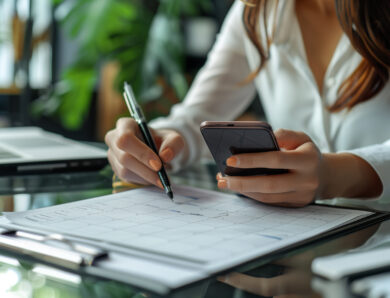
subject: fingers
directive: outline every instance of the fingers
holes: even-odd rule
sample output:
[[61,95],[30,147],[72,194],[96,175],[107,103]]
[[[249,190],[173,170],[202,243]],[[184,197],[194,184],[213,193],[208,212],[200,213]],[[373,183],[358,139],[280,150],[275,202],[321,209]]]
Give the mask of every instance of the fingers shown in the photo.
[[277,175],[259,176],[232,176],[218,177],[218,187],[222,189],[227,189],[238,192],[242,193],[247,192],[257,192],[267,194],[271,194],[286,193],[291,192],[296,190],[297,185],[299,185],[300,190],[315,190],[318,184],[316,179],[303,179],[300,175],[293,173],[288,173],[286,174]]
[[218,185],[219,189],[226,189],[243,194],[262,203],[285,207],[301,207],[305,206],[313,201],[315,197],[316,190],[318,187],[318,180],[317,176],[303,177],[301,175],[294,173],[287,173],[289,174],[264,176],[254,176],[236,177],[217,175]]
[[292,131],[291,130],[279,129],[274,132],[277,141],[280,148],[283,148],[288,150],[292,150],[307,142],[311,142],[311,140],[309,136],[302,132]]
[[162,164],[160,158],[148,147],[141,141],[137,135],[139,134],[139,129],[137,123],[133,120],[129,118],[123,118],[117,121],[117,127],[106,134],[105,141],[109,148],[108,153],[108,159],[116,175],[123,181],[144,184],[152,184],[160,186],[161,184],[156,173],[161,167]]
[[268,152],[256,153],[241,154],[235,155],[227,159],[226,164],[229,166],[239,168],[260,168],[283,169],[289,169],[304,168],[307,163],[307,155],[300,152],[295,151],[291,152],[281,151],[272,151]]
[[160,159],[155,152],[134,134],[135,133],[131,131],[121,134],[118,138],[116,144],[118,148],[127,153],[131,155],[146,166],[155,171],[160,170],[162,164]]
[[124,167],[117,161],[115,157],[109,149],[108,154],[108,159],[113,170],[115,174],[120,180],[125,182],[129,182],[146,185],[148,184],[148,182],[144,180]]
[[312,167],[317,165],[317,161],[320,157],[320,153],[314,143],[310,142],[307,142],[302,144],[294,150],[288,151],[273,151],[257,153],[238,154],[230,157],[225,161],[228,166],[239,168],[263,168],[280,169],[301,170],[305,171],[312,170]]
[[301,207],[311,203],[314,199],[321,185],[321,172],[322,154],[308,136],[304,133],[286,130],[278,130],[275,134],[281,148],[287,149],[284,151],[276,151],[256,153],[240,154],[235,155],[227,159],[226,164],[229,166],[239,168],[258,168],[281,169],[289,169],[288,173],[275,175],[261,176],[218,176],[218,187],[222,189],[228,189],[232,191],[241,193],[261,202],[274,205],[290,207]]
[[169,131],[167,132],[163,132],[163,136],[164,136],[161,144],[159,154],[164,163],[168,163],[180,152],[183,150],[184,146],[184,142],[183,138],[180,134],[175,131]]
[[133,119],[127,118],[120,118],[117,123],[117,128],[107,133],[105,139],[107,145],[113,150],[113,154],[116,155],[117,160],[121,163],[126,160],[126,153],[132,156],[147,167],[154,171],[158,171],[162,165],[161,161],[157,154],[142,141],[138,135],[139,133],[139,128],[137,123]]
[[131,131],[135,133],[138,138],[142,139],[142,135],[140,131],[139,127],[135,120],[131,118],[119,118],[116,124],[116,128],[117,130],[122,132]]
[[[160,170],[162,166],[162,161],[156,153],[144,143],[138,124],[132,118],[122,118],[117,121],[116,128],[110,131],[106,134],[105,141],[109,148],[108,153],[108,158],[113,169],[117,176],[123,180],[129,182],[134,182],[144,184],[153,184],[163,188],[156,172]],[[160,147],[162,158],[166,163],[170,161],[184,148],[184,140],[179,133],[169,130],[153,131],[151,128],[151,133],[157,146]]]
[[[108,153],[111,157],[110,161],[116,165],[115,170],[116,168],[115,174],[116,173],[118,177],[125,181],[130,182],[138,182],[133,179],[137,176],[136,180],[144,181],[140,184],[152,184],[159,186],[160,185],[160,181],[156,172],[150,169],[136,159],[128,153],[122,152],[114,154],[111,153],[115,151],[115,148],[108,150],[112,152]],[[118,156],[120,157],[118,160]]]

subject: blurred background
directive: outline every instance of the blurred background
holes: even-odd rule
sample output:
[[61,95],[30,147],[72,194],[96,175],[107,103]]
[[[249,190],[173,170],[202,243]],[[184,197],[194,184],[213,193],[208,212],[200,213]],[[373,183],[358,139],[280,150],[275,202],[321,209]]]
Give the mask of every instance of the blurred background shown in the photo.
[[35,125],[79,140],[96,141],[103,140],[105,133],[113,127],[118,117],[128,115],[120,91],[125,80],[132,84],[149,120],[168,113],[171,106],[183,99],[195,75],[203,64],[224,18],[233,1],[229,0],[0,0],[0,127]]

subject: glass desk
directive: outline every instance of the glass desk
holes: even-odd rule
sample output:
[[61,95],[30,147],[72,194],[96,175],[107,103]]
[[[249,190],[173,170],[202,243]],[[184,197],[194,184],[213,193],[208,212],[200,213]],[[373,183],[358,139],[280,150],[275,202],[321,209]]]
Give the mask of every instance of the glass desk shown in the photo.
[[[169,297],[230,297],[235,298],[268,297],[352,297],[344,283],[336,285],[323,283],[312,276],[310,268],[312,260],[319,256],[324,256],[349,250],[361,246],[370,239],[377,241],[383,239],[382,245],[386,245],[386,230],[390,230],[390,222],[382,222],[330,240],[321,241],[293,250],[286,255],[278,257],[274,261],[266,263],[260,260],[250,265],[250,270],[240,273],[233,273],[224,282],[222,278],[213,278],[174,292]],[[40,298],[53,297],[57,298],[76,297],[160,297],[155,294],[144,291],[136,286],[89,276],[84,276],[68,272],[30,261],[22,256],[11,255],[0,251],[0,297],[29,297]],[[31,176],[27,177],[0,177],[0,211],[21,211],[49,206],[108,194],[112,193],[111,169],[106,169],[100,172]],[[214,177],[217,172],[213,166],[199,165],[186,171],[175,175],[171,177],[174,183],[210,189],[217,189]],[[390,238],[388,243],[390,247]]]

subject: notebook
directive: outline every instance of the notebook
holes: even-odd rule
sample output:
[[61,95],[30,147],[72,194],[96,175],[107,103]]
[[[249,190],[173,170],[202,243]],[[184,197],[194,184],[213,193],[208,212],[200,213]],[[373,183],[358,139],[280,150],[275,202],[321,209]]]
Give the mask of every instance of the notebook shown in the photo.
[[0,176],[20,175],[41,173],[64,172],[99,169],[107,164],[106,151],[96,147],[68,139],[57,134],[51,133],[37,127],[14,127],[10,128],[0,128]]

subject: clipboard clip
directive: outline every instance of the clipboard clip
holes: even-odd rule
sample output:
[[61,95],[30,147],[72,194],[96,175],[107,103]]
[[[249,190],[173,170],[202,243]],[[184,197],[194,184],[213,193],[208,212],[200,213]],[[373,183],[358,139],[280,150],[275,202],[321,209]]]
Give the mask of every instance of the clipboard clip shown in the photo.
[[96,260],[103,258],[108,257],[107,251],[91,246],[71,241],[60,234],[52,234],[44,235],[23,231],[12,230],[0,233],[0,247],[18,254],[24,254],[43,261],[63,267],[74,270],[87,266],[92,266]]

